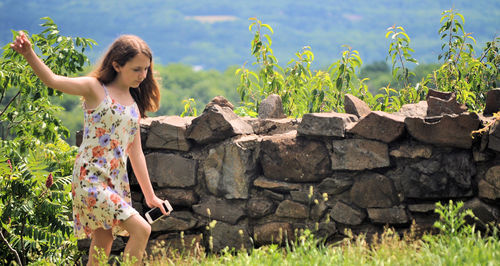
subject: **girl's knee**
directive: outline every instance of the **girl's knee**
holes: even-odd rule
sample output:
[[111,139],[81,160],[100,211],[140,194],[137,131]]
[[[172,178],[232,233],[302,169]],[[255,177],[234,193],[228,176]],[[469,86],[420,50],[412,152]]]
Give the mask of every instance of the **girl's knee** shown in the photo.
[[151,233],[152,229],[150,224],[144,221],[145,222],[141,222],[139,226],[137,226],[135,232],[130,232],[137,234],[135,235],[141,238],[148,239]]
[[122,223],[122,228],[129,232],[130,236],[132,237],[139,238],[143,238],[147,239],[150,235],[152,230],[150,225],[145,219],[138,215],[134,215]]
[[148,237],[149,237],[150,233],[151,235],[152,228],[151,226],[144,218],[140,217],[140,221],[141,227],[142,230],[144,235]]
[[151,233],[152,229],[152,228],[150,224],[149,223],[145,223],[144,228],[144,233],[145,237],[147,234],[148,239]]

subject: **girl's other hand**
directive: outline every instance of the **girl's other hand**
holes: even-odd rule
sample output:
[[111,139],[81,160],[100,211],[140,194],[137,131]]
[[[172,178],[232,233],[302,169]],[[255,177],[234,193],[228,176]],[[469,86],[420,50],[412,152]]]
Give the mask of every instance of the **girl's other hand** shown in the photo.
[[11,48],[20,54],[24,56],[26,56],[30,51],[31,53],[32,48],[31,44],[28,38],[23,31],[20,31],[18,36],[17,36],[15,41],[10,45]]
[[160,208],[163,214],[168,215],[171,213],[165,209],[163,206],[163,200],[155,196],[153,196],[153,198],[149,200],[146,199],[146,203],[148,206],[148,207],[152,208],[156,207]]

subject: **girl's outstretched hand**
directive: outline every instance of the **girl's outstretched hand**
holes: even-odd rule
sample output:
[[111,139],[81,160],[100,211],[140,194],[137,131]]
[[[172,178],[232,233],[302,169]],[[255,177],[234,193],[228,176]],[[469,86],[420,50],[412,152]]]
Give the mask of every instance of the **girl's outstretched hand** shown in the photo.
[[146,199],[146,204],[151,208],[156,207],[160,208],[163,214],[168,215],[171,213],[163,207],[163,200],[155,196],[153,196],[153,198],[149,200]]
[[12,49],[24,56],[26,56],[30,51],[31,53],[32,48],[31,44],[28,38],[23,31],[20,31],[20,33],[16,38],[16,39],[10,46]]

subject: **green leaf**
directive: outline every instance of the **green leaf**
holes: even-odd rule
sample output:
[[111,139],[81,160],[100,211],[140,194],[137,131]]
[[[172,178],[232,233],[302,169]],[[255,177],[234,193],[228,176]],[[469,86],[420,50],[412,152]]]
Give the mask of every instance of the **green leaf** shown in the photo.
[[251,33],[253,26],[257,23],[251,23],[249,26],[249,30]]
[[476,41],[472,36],[467,36],[467,38],[468,38],[472,40],[473,40],[473,41],[475,45]]
[[255,47],[252,53],[255,54],[260,50],[262,46],[262,42],[258,41],[255,45]]
[[459,13],[456,13],[456,15],[458,15],[461,19],[463,24],[464,22],[465,24],[465,20],[463,15]]
[[271,37],[267,34],[264,34],[264,36],[267,40],[269,44],[270,47],[272,45],[272,41]]
[[345,65],[343,64],[341,64],[339,68],[339,76],[343,74],[345,70]]
[[272,28],[270,28],[272,27],[267,24],[263,24],[260,26],[265,27],[271,32],[272,35],[274,33]]
[[342,80],[339,76],[339,78],[337,78],[336,83],[336,87],[338,91],[339,89],[339,92],[342,88]]

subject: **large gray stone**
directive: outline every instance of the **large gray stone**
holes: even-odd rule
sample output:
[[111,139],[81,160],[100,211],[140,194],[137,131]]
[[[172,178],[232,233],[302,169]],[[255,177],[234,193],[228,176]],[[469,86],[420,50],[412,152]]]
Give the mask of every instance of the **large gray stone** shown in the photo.
[[456,98],[456,94],[453,92],[442,92],[429,89],[427,97],[428,108],[427,111],[427,116],[431,117],[432,116],[440,116],[446,114],[459,114],[467,111],[466,106],[457,102]]
[[275,207],[272,201],[267,199],[268,198],[261,197],[259,198],[251,198],[247,203],[247,212],[250,217],[255,218],[263,217],[264,216],[272,213],[273,212]]
[[275,118],[285,118],[286,116],[284,113],[283,108],[282,101],[280,96],[276,94],[271,94],[259,104],[258,117],[262,119]]
[[500,111],[500,88],[489,90],[486,97],[486,103],[485,108],[483,113],[486,115],[492,114]]
[[336,195],[341,193],[347,190],[352,186],[353,182],[353,180],[349,177],[336,177],[334,178],[325,178],[318,186],[318,190],[322,193],[327,193],[329,197],[330,196]]
[[479,181],[478,186],[478,196],[481,198],[495,200],[500,198],[500,189],[494,186],[483,179]]
[[406,142],[402,143],[398,144],[400,145],[394,147],[390,152],[390,155],[397,158],[409,158],[413,159],[418,158],[425,158],[427,159],[431,157],[432,153],[432,147],[431,145],[427,145],[416,142]]
[[286,192],[294,190],[299,190],[303,187],[299,184],[273,180],[265,178],[264,176],[260,176],[259,178],[255,179],[253,183],[255,187],[259,187],[261,188],[273,190],[281,192]]
[[319,221],[323,216],[327,210],[328,208],[324,200],[314,200],[310,209],[310,216],[309,218],[313,221]]
[[191,212],[187,211],[173,211],[168,217],[161,219],[155,223],[151,226],[152,232],[169,231],[185,231],[194,228],[197,224],[197,219],[194,218]]
[[279,204],[275,213],[278,217],[299,218],[307,218],[308,216],[308,210],[306,206],[302,204],[293,201],[287,200],[285,200]]
[[298,127],[297,131],[300,135],[321,136],[340,137],[344,137],[346,128],[348,125],[358,120],[355,115],[340,113],[330,112],[332,113],[312,113],[304,114],[301,122]]
[[379,168],[389,166],[390,163],[387,144],[373,140],[359,139],[347,139],[343,140],[332,140],[332,146],[333,150],[331,154],[331,166],[333,170],[359,170]]
[[322,180],[331,173],[330,161],[328,157],[328,151],[323,143],[319,141],[296,138],[295,134],[290,133],[288,134],[276,135],[268,137],[264,137],[261,146],[261,163],[264,174],[267,178],[290,182],[309,182]]
[[314,236],[320,239],[327,239],[333,236],[337,233],[337,228],[335,222],[331,221],[325,221],[323,222],[315,223],[314,225],[314,229],[313,234]]
[[185,136],[186,129],[188,125],[190,125],[194,117],[165,116],[161,117],[158,117],[151,121],[147,137],[145,148],[178,150],[183,151],[188,151],[190,148],[190,144],[187,140]]
[[467,189],[471,187],[472,182],[472,178],[476,173],[476,169],[470,152],[464,151],[456,152],[451,154],[447,154],[443,155],[442,160],[441,166],[444,171],[452,182],[459,187]]
[[500,152],[500,119],[497,119],[494,123],[490,128],[489,133],[488,144],[488,148],[495,151]]
[[213,105],[207,107],[201,115],[194,119],[189,127],[187,128],[186,135],[188,139],[192,139],[198,143],[203,144],[220,141],[236,135],[248,134],[252,134],[253,130],[251,126],[239,117],[228,107],[222,107],[218,105]]
[[304,191],[306,190],[296,190],[294,191],[290,191],[291,200],[297,202],[305,204],[310,205],[314,202],[315,199],[321,200],[321,195],[318,195],[320,194],[313,192],[311,195],[310,190]]
[[449,151],[436,152],[428,159],[412,162],[405,161],[398,165],[396,169],[389,171],[386,175],[394,180],[395,185],[405,198],[432,199],[447,197],[466,197],[472,195],[472,177],[477,173],[470,152],[459,150],[447,150]]
[[330,211],[330,215],[334,221],[344,224],[351,225],[357,225],[361,224],[366,217],[366,214],[360,209],[352,206],[348,204],[341,201],[337,201]]
[[[232,225],[222,222],[218,221],[212,229],[205,234],[205,239],[208,243],[208,250],[212,252],[219,252],[226,248],[238,250],[242,249],[249,250],[252,246],[250,239],[249,231],[246,225],[242,224],[236,225]],[[213,243],[210,245],[210,241]]]
[[393,208],[368,208],[367,210],[369,219],[374,223],[387,224],[405,224],[410,221],[409,217],[405,209],[400,207],[395,207]]
[[206,217],[212,220],[224,221],[231,224],[235,224],[241,218],[245,216],[245,203],[241,201],[237,201],[233,200],[231,201],[219,199],[209,196],[210,197],[203,198],[200,202],[200,204],[194,205],[192,207],[194,212],[199,215]]
[[405,117],[424,117],[427,115],[427,111],[428,105],[426,101],[420,101],[420,102],[413,104],[406,104],[401,107],[400,110],[394,113],[395,115],[399,115]]
[[370,173],[359,177],[353,185],[350,192],[352,202],[358,206],[365,208],[375,207],[382,208],[392,207],[399,204],[399,202],[395,188],[392,180],[380,174],[374,173]]
[[175,206],[189,207],[198,202],[198,196],[193,190],[189,189],[180,189],[167,188],[163,189],[156,189],[155,192],[158,197],[162,199],[168,199],[171,204],[174,208],[175,210]]
[[481,222],[485,224],[498,222],[500,215],[498,207],[487,204],[483,202],[479,199],[478,198],[474,198],[464,203],[463,209],[471,209],[474,214]]
[[494,200],[500,198],[500,165],[495,165],[497,166],[490,167],[487,171],[484,179],[480,180],[478,187],[479,197],[482,198],[490,199]]
[[389,143],[397,139],[403,135],[405,129],[404,118],[400,116],[395,115],[380,111],[373,111],[361,118],[353,127],[348,130],[348,132],[361,136],[364,138],[378,140],[387,143]]
[[500,165],[496,165],[494,166],[489,168],[486,173],[485,178],[485,180],[497,188],[500,189]]
[[480,121],[477,114],[473,113],[465,113],[458,115],[445,115],[440,119],[427,119],[416,117],[407,117],[405,120],[406,128],[411,135],[418,140],[423,142],[443,146],[448,146],[467,149],[470,149],[472,145],[472,141],[471,132],[478,129]]
[[142,147],[146,147],[146,142],[148,134],[152,121],[156,120],[158,118],[152,117],[148,117],[140,119],[140,131],[141,143]]
[[284,194],[278,193],[267,189],[263,189],[262,191],[262,195],[270,199],[277,201],[283,201],[285,197]]
[[344,101],[344,105],[345,111],[346,113],[355,115],[359,118],[364,116],[370,113],[371,111],[368,105],[363,101],[353,95],[349,94],[345,94]]
[[419,213],[425,213],[434,212],[435,208],[435,204],[431,203],[423,203],[419,204],[408,204],[408,210],[412,212]]
[[284,244],[286,240],[293,241],[294,237],[292,225],[288,223],[284,222],[273,222],[260,225],[256,225],[254,228],[254,237],[255,244],[259,245],[278,244]]
[[148,170],[151,182],[156,183],[160,187],[187,187],[194,186],[196,182],[196,178],[197,164],[195,160],[185,158],[181,156],[172,154],[157,153],[151,153],[145,156]]
[[241,118],[251,125],[255,134],[260,135],[267,135],[280,134],[285,133],[291,131],[296,131],[301,120],[301,119],[292,118],[272,119],[260,119],[247,117]]
[[212,106],[217,105],[221,107],[227,107],[231,109],[232,110],[234,110],[234,105],[230,102],[223,96],[215,96],[205,107],[205,109]]
[[254,135],[249,135],[234,140],[224,145],[220,145],[209,150],[209,153],[202,166],[204,171],[207,188],[212,194],[229,199],[244,199],[248,198],[248,192],[251,182],[255,177],[257,173],[258,137]]

